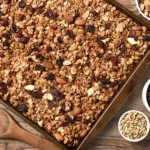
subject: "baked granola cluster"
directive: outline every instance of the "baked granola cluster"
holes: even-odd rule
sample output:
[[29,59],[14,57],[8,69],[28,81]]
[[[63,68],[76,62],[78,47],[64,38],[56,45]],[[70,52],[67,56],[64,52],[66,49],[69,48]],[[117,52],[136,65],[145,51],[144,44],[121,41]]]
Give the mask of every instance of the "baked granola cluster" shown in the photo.
[[150,0],[139,0],[138,3],[139,1],[139,6],[141,10],[144,14],[145,16],[150,17]]
[[119,86],[126,78],[129,73],[145,52],[150,42],[150,35],[147,31],[146,27],[139,26],[133,21],[125,15],[119,12],[116,8],[109,4],[104,0],[72,0],[68,1],[60,0],[0,0],[0,90],[0,96],[7,101],[19,111],[36,123],[41,127],[44,127],[48,132],[53,134],[56,139],[70,146],[78,145],[82,139],[88,132],[93,124],[119,87]]

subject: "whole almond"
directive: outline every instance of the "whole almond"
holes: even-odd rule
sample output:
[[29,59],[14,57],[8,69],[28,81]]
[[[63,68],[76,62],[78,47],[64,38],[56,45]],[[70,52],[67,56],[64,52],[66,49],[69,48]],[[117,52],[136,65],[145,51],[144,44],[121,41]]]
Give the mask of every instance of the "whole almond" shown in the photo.
[[57,140],[58,141],[63,141],[64,137],[63,139],[63,136],[58,133],[55,133],[54,136]]
[[86,21],[83,19],[77,19],[75,22],[75,24],[81,26],[85,25]]
[[53,69],[53,63],[52,65],[51,61],[44,60],[46,61],[43,62],[43,66],[49,69]]
[[64,17],[65,21],[69,23],[72,23],[73,21],[73,16],[69,15],[70,14],[65,14]]
[[142,27],[138,26],[134,26],[133,25],[132,30],[137,31],[143,30],[142,29]]
[[81,108],[78,107],[74,109],[73,112],[74,117],[78,116],[81,112],[82,111]]
[[64,79],[60,78],[57,77],[56,80],[59,84],[63,85],[67,83]]
[[82,138],[87,134],[87,130],[86,129],[84,130],[80,133],[80,137],[82,137]]

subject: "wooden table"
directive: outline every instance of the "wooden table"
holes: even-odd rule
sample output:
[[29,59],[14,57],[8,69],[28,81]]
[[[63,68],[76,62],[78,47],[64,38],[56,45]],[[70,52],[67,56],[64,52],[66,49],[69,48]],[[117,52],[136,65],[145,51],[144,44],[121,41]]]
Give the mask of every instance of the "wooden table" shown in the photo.
[[[85,150],[131,150],[135,149],[138,150],[142,150],[140,149],[146,150],[150,148],[150,134],[144,141],[137,143],[131,143],[124,140],[119,134],[117,126],[118,120],[119,118],[125,111],[133,109],[139,110],[145,113],[149,118],[150,120],[150,114],[143,105],[142,103],[141,96],[142,89],[144,84],[150,77],[150,66],[149,66],[140,79],[140,80],[135,88],[131,94],[128,98],[127,102],[125,104],[116,115],[108,125],[103,129],[101,133],[100,133],[86,146]],[[22,142],[15,140],[8,139],[6,140],[0,139],[0,150],[38,150],[38,149],[31,146]],[[41,134],[37,131],[31,127],[21,119],[17,117],[17,116],[10,112],[12,115],[22,127],[31,132],[37,134],[41,136]],[[120,3],[124,5],[132,11],[137,14],[138,14],[138,12],[136,8],[134,0],[118,0]],[[0,105],[0,108],[4,108],[6,110],[5,106]]]

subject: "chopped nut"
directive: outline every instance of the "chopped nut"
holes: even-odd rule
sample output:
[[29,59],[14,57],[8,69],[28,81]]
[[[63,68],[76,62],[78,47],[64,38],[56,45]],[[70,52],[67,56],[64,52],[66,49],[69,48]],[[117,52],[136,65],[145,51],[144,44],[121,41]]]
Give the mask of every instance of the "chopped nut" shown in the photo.
[[71,68],[71,74],[75,75],[76,73],[77,75],[77,70],[74,66],[72,67]]
[[58,83],[63,85],[67,83],[65,80],[57,77],[56,80]]
[[82,26],[86,24],[86,21],[83,19],[77,19],[75,22],[76,25]]

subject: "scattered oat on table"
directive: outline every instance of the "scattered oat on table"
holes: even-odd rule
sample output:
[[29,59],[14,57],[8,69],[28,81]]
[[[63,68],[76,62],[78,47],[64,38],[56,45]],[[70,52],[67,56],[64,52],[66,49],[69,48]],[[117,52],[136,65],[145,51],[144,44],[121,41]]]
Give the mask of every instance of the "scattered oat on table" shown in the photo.
[[55,1],[49,0],[0,0],[0,79],[0,97],[9,103],[19,111],[36,123],[41,127],[45,128],[47,132],[52,133],[57,140],[61,141],[69,146],[73,146],[78,145],[88,132],[95,121],[117,90],[120,85],[127,77],[141,57],[143,56],[150,42],[150,35],[147,31],[146,27],[139,26],[129,18],[114,7],[103,0],[67,1],[59,0]]

